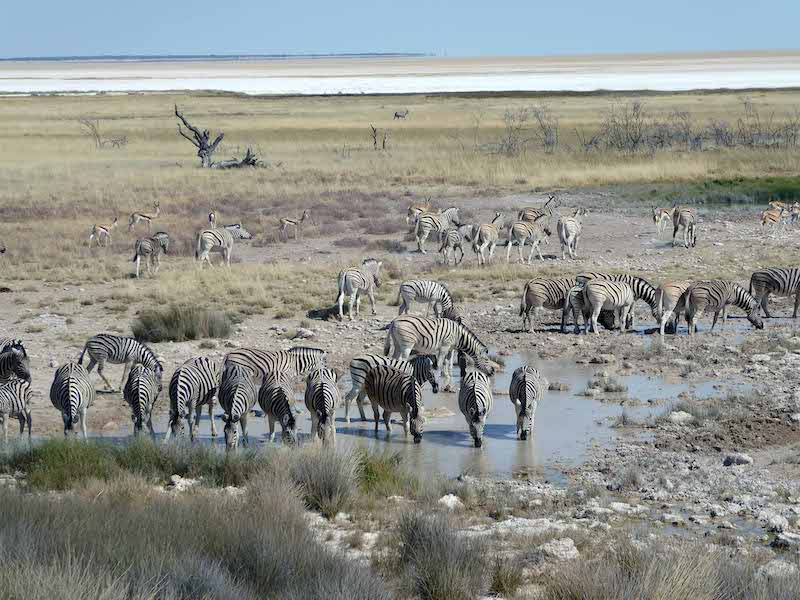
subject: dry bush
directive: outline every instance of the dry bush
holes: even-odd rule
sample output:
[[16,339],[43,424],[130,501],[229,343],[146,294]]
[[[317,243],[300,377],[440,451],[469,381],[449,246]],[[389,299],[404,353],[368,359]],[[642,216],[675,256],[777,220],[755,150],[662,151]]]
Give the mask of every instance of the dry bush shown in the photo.
[[156,343],[167,341],[180,342],[208,338],[224,338],[229,337],[233,329],[233,325],[229,317],[221,311],[210,311],[194,307],[173,305],[163,309],[148,309],[141,312],[131,327],[133,335],[139,341]]

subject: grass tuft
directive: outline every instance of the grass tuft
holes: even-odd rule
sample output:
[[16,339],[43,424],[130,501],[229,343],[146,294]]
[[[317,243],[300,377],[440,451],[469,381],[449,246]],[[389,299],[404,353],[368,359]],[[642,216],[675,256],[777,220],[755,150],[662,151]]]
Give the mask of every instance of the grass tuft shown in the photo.
[[223,312],[206,310],[194,307],[172,305],[164,309],[149,309],[142,312],[132,325],[132,331],[135,338],[140,341],[155,343],[169,341],[180,342],[205,338],[225,338],[231,335],[233,326],[229,317]]

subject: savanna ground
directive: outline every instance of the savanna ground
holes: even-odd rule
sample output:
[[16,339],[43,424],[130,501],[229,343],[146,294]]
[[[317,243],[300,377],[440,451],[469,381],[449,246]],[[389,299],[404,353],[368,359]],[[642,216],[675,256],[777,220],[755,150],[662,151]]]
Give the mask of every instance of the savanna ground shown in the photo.
[[[65,576],[90,581],[84,597],[379,597],[466,598],[491,591],[508,597],[795,597],[800,584],[793,547],[798,509],[796,362],[800,342],[790,319],[773,320],[759,333],[737,318],[725,332],[706,330],[695,338],[610,333],[582,338],[557,333],[556,314],[545,315],[546,333],[521,333],[518,309],[522,285],[533,276],[560,276],[591,269],[638,273],[652,281],[729,277],[745,284],[754,268],[797,265],[797,231],[766,237],[755,217],[770,198],[793,201],[800,186],[800,150],[793,148],[690,146],[623,151],[581,148],[581,139],[600,128],[611,102],[622,106],[634,99],[624,95],[250,98],[210,94],[5,98],[0,102],[0,226],[3,335],[23,338],[30,355],[35,390],[34,433],[60,436],[61,423],[47,396],[54,365],[76,357],[88,337],[103,331],[127,334],[142,311],[178,304],[225,312],[236,325],[229,339],[153,343],[166,362],[166,376],[186,358],[206,354],[221,358],[228,346],[289,347],[298,327],[314,331],[310,344],[326,348],[340,372],[357,352],[380,350],[399,282],[420,275],[446,282],[463,306],[467,321],[498,357],[519,350],[581,361],[614,354],[614,363],[602,365],[607,381],[633,373],[754,384],[724,398],[678,398],[661,416],[641,423],[624,415],[616,425],[644,435],[597,450],[558,487],[539,481],[443,481],[422,473],[424,484],[387,458],[345,452],[327,494],[347,499],[324,506],[312,498],[313,481],[338,468],[311,452],[299,459],[269,450],[226,459],[205,451],[159,451],[144,443],[128,451],[101,445],[84,450],[58,444],[6,453],[4,465],[34,497],[8,492],[2,506],[9,595],[52,596]],[[428,240],[429,255],[416,254],[404,220],[407,205],[431,195],[435,206],[458,205],[466,222],[488,222],[497,209],[511,219],[522,206],[540,203],[556,191],[563,213],[578,205],[589,208],[578,261],[562,261],[555,236],[545,248],[546,262],[507,266],[500,247],[494,265],[478,269],[472,250],[458,268],[439,265],[436,240]],[[336,272],[369,256],[385,261],[376,318],[362,302],[363,320],[354,324],[311,320],[306,313],[334,303]],[[743,117],[741,96],[723,92],[643,96],[650,119],[688,112],[698,132],[714,119],[734,124]],[[252,242],[236,243],[233,268],[198,271],[193,261],[195,238],[212,206],[223,223],[241,222],[255,235]],[[176,239],[157,276],[131,280],[134,234],[127,233],[127,217],[134,210],[148,212],[159,201],[162,213],[154,226]],[[241,156],[249,145],[265,162],[264,168],[228,172],[200,170],[191,145],[177,134],[174,103],[195,126],[226,133],[217,157]],[[501,152],[505,113],[544,102],[558,115],[559,146],[548,153],[533,139],[522,152]],[[670,248],[668,236],[656,237],[649,207],[695,202],[701,217],[697,249]],[[146,551],[75,539],[116,539],[83,517],[87,514],[130,514],[116,533],[147,550],[166,538],[168,561],[132,561]],[[99,396],[88,421],[94,434],[126,435],[127,411],[118,394]],[[762,120],[796,114],[800,91],[750,92]],[[294,562],[308,569],[310,589],[292,587],[287,563],[255,558],[282,554],[281,541],[310,548]],[[124,147],[96,149],[77,122],[86,117],[99,119],[104,135],[129,139]],[[117,216],[121,223],[110,249],[87,246],[91,223],[109,224]],[[278,239],[278,218],[300,215],[305,208],[312,214],[298,241]],[[420,522],[417,513],[443,510],[436,499],[450,492],[464,503],[445,520]],[[172,473],[203,480],[179,500],[160,491]],[[281,527],[265,516],[276,494],[290,498]],[[755,463],[723,468],[726,455],[748,451]],[[387,149],[374,151],[369,126],[388,131]],[[199,525],[204,545],[185,539],[188,520]],[[653,328],[652,316],[640,306],[637,317],[640,333]],[[345,552],[354,562],[351,574],[330,551]],[[679,411],[691,414],[691,423],[677,424],[668,415]],[[331,517],[322,521],[303,516],[304,506]],[[771,306],[785,317],[792,303],[778,299]],[[485,571],[464,566],[495,555]],[[410,112],[406,121],[392,121],[392,114],[405,106]],[[73,530],[54,526],[54,514],[75,525]],[[158,505],[142,528],[139,511]],[[34,588],[26,575],[33,567],[41,574]],[[111,366],[107,373],[116,386],[121,369]],[[54,497],[37,493],[51,488],[66,492]],[[154,584],[138,590],[142,576]]]

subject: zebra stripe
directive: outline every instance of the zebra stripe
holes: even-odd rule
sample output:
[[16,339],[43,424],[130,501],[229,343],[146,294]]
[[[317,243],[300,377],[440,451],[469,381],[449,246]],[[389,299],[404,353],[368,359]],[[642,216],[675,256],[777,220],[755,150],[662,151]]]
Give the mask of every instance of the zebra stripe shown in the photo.
[[535,369],[528,366],[521,366],[514,371],[509,388],[509,395],[517,414],[516,431],[521,440],[526,440],[533,430],[534,424],[535,412],[539,402],[544,398],[544,392],[548,387],[548,381]]
[[543,218],[535,221],[520,220],[513,223],[509,229],[509,238],[507,244],[507,263],[510,262],[510,255],[512,246],[517,244],[519,251],[519,261],[524,263],[523,254],[523,249],[526,243],[530,241],[531,247],[527,263],[531,264],[533,253],[538,250],[540,260],[543,261],[543,256],[541,252],[540,243],[544,242],[546,244],[552,231],[546,226],[546,222]]
[[412,351],[421,354],[435,354],[447,389],[452,381],[452,359],[455,351],[460,350],[469,356],[479,370],[490,375],[495,372],[488,358],[488,349],[472,331],[463,324],[449,319],[432,319],[405,315],[396,318],[390,323],[384,346],[384,354],[388,356],[394,345],[393,358],[408,360]]
[[422,253],[426,253],[424,246],[425,241],[431,232],[441,233],[454,226],[458,227],[461,225],[459,215],[458,208],[454,207],[450,207],[438,214],[430,213],[422,213],[418,218],[415,227],[415,235],[418,246],[418,250]]
[[557,205],[557,201],[556,197],[551,195],[541,208],[533,207],[527,207],[522,209],[518,214],[518,220],[534,222],[544,217],[545,222],[549,222],[553,214],[553,210]]
[[368,371],[364,384],[364,388],[372,404],[376,435],[379,428],[379,407],[384,409],[383,418],[387,431],[387,435],[391,433],[390,417],[392,413],[396,412],[400,413],[405,436],[408,436],[409,429],[413,437],[414,443],[421,443],[425,419],[421,386],[412,375],[388,365],[378,365]]
[[22,340],[17,338],[0,338],[0,353],[5,352],[15,346],[19,348],[26,356],[27,353]]
[[274,440],[275,421],[280,422],[282,430],[282,442],[293,445],[297,440],[297,424],[293,410],[294,398],[290,375],[282,371],[266,373],[258,394],[259,405],[267,417],[269,424],[270,441]]
[[683,227],[684,247],[687,248],[691,245],[692,247],[696,246],[697,217],[694,210],[690,208],[681,206],[673,207],[671,216],[674,229],[672,242],[673,248],[675,244],[675,238],[679,229]]
[[268,373],[277,372],[283,372],[292,378],[304,376],[313,370],[325,367],[326,355],[324,350],[316,348],[299,346],[286,350],[267,352],[250,348],[242,348],[232,351],[225,356],[224,363],[225,368],[231,364],[239,364],[251,369],[255,374],[255,381],[263,380]]
[[30,405],[32,393],[31,387],[29,381],[17,380],[12,380],[0,385],[0,419],[3,429],[3,443],[7,443],[8,420],[14,416],[18,419],[20,426],[20,438],[24,433],[26,422],[28,429],[28,438],[29,444],[31,437],[31,412]]
[[422,386],[429,381],[434,393],[438,393],[439,388],[435,374],[438,365],[434,355],[418,355],[411,357],[409,362],[374,354],[365,354],[353,358],[350,364],[351,383],[352,387],[345,398],[345,422],[350,423],[349,409],[351,399],[356,398],[356,405],[359,410],[362,421],[366,419],[362,402],[366,394],[364,384],[368,371],[378,365],[387,365],[414,376],[415,380]]
[[155,434],[152,423],[152,409],[161,391],[161,381],[154,371],[141,364],[134,364],[131,369],[128,379],[123,391],[124,398],[131,408],[135,437],[140,434],[145,423],[150,431],[151,437],[155,440]]
[[207,405],[210,418],[212,436],[216,437],[217,433],[214,418],[214,405],[220,382],[221,374],[219,365],[214,361],[206,357],[199,357],[185,362],[174,371],[169,384],[170,414],[169,423],[164,442],[168,441],[170,434],[182,433],[184,429],[183,418],[190,426],[190,439],[193,440],[199,428],[203,404]]
[[[639,277],[628,274],[610,274],[598,272],[583,272],[576,276],[577,284],[582,285],[593,279],[597,279],[620,282],[628,284],[632,289],[634,296],[634,300],[642,300],[648,304],[655,319],[658,321],[660,315],[656,293],[656,288],[644,279]],[[577,313],[575,313],[576,322],[577,324]]]
[[582,230],[582,217],[588,214],[588,210],[580,208],[575,211],[572,217],[560,217],[557,226],[557,231],[561,245],[562,253],[562,260],[565,260],[565,247],[569,254],[571,259],[574,259],[577,252],[579,240]]
[[481,447],[483,442],[483,434],[487,418],[493,406],[493,397],[489,378],[481,372],[469,372],[462,381],[459,393],[459,408],[466,420],[476,448]]
[[135,252],[131,262],[136,262],[136,278],[139,278],[140,262],[143,257],[149,274],[152,268],[154,274],[158,272],[160,265],[160,256],[162,252],[167,253],[170,241],[169,237],[166,233],[160,232],[155,236],[148,238],[140,238],[135,244]]
[[429,198],[426,197],[426,201],[425,204],[415,204],[409,205],[406,216],[406,221],[407,225],[411,224],[413,219],[413,222],[415,225],[420,215],[425,213],[432,212],[432,206]]
[[448,289],[443,285],[437,282],[429,280],[409,280],[402,283],[399,289],[397,300],[398,302],[402,299],[399,310],[399,316],[409,312],[414,300],[427,303],[426,308],[426,315],[427,317],[432,304],[435,317],[439,319],[440,313],[440,307],[443,312],[453,307],[453,299]]
[[657,316],[660,326],[660,336],[664,336],[667,322],[671,322],[675,332],[677,329],[677,323],[680,313],[675,312],[679,299],[689,286],[691,282],[685,281],[666,281],[659,286],[656,291],[657,309]]
[[[520,306],[520,315],[522,319],[522,331],[532,331],[532,322],[531,311],[536,315],[541,309],[556,310],[562,310],[569,291],[576,285],[576,280],[572,278],[551,279],[547,278],[536,278],[527,282],[524,288]],[[562,322],[562,332],[565,326]]]
[[[449,228],[439,234],[440,244],[439,252],[443,254],[444,264],[449,266],[449,256],[452,252],[453,264],[458,265],[463,259],[465,254],[462,246],[464,238],[460,228]],[[461,251],[461,256],[456,260],[456,251]]]
[[755,271],[751,276],[749,287],[749,291],[755,298],[763,310],[766,317],[771,318],[768,308],[769,295],[774,294],[781,297],[795,295],[795,300],[792,318],[797,318],[798,310],[800,303],[800,268],[771,268]]
[[257,394],[253,379],[253,371],[241,365],[231,364],[223,370],[219,392],[219,402],[224,412],[222,419],[225,424],[224,430],[226,449],[230,450],[238,448],[238,435],[240,426],[244,446],[248,446],[247,420],[250,412],[255,404]]
[[321,440],[324,445],[335,446],[335,409],[341,399],[337,385],[337,373],[330,369],[319,369],[311,373],[306,380],[305,404],[311,415],[311,438]]
[[62,413],[65,436],[74,429],[79,420],[84,440],[87,440],[86,417],[87,409],[94,403],[95,395],[95,390],[89,379],[89,373],[82,365],[71,362],[60,367],[56,370],[50,393],[51,404]]
[[723,328],[727,318],[727,305],[734,305],[744,310],[747,314],[748,320],[758,329],[763,329],[763,322],[759,315],[760,304],[750,293],[737,283],[724,280],[712,280],[691,284],[682,295],[675,310],[685,309],[687,322],[689,326],[689,335],[693,335],[696,331],[697,322],[705,312],[714,312],[712,331],[721,311],[722,315]]
[[[631,287],[628,283],[595,279],[587,282],[583,288],[584,303],[588,308],[591,314],[591,325],[599,336],[598,320],[601,310],[614,310],[619,320],[620,329],[623,333],[627,328],[628,324],[627,320],[634,303],[634,295]],[[587,334],[589,330],[588,322],[585,321]],[[634,319],[631,318],[631,326]]]
[[163,372],[163,367],[152,350],[133,338],[117,336],[110,334],[99,334],[88,339],[78,360],[78,364],[82,365],[84,354],[88,351],[90,359],[87,372],[91,372],[95,365],[97,365],[98,373],[110,390],[114,391],[113,387],[103,373],[104,368],[106,363],[115,364],[125,363],[120,389],[125,385],[130,368],[133,363],[141,363],[155,372],[160,382]]
[[[569,290],[562,312],[561,332],[565,334],[569,315],[573,315],[574,329],[575,334],[580,334],[580,328],[578,314],[582,315],[584,324],[588,322],[590,315],[589,306],[585,303],[583,293],[584,283],[579,283]],[[616,320],[614,311],[610,310],[601,310],[598,321],[604,328],[609,330],[614,329]]]
[[230,267],[233,244],[235,239],[251,239],[252,235],[239,224],[234,224],[221,228],[205,229],[198,234],[198,238],[195,258],[200,261],[200,265],[202,268],[203,261],[207,262],[209,266],[213,266],[209,256],[210,252],[216,252],[221,253],[223,261]]
[[[29,359],[24,347],[12,343],[8,348],[0,353],[0,382],[7,381],[15,377],[30,383],[31,379],[30,366]],[[12,342],[18,341],[14,339]]]
[[489,251],[489,259],[491,262],[497,244],[499,239],[499,234],[503,226],[504,217],[500,212],[496,212],[494,218],[490,224],[483,224],[479,225],[473,237],[472,247],[478,258],[478,263],[485,265],[487,261],[484,252],[488,247]]
[[349,319],[354,320],[354,302],[356,316],[360,309],[361,293],[366,292],[368,296],[372,310],[372,315],[376,314],[374,293],[374,289],[380,288],[379,272],[382,262],[372,259],[365,259],[360,267],[351,267],[340,272],[337,279],[338,291],[337,301],[340,321],[343,320],[343,306],[345,294],[349,296]]

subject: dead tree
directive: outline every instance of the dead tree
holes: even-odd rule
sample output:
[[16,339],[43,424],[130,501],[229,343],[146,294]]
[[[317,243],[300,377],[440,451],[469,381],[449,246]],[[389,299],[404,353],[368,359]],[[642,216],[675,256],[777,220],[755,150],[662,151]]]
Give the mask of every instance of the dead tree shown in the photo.
[[192,134],[191,138],[182,128],[179,122],[178,127],[179,134],[192,143],[197,149],[197,155],[201,161],[201,167],[215,169],[225,169],[251,167],[257,166],[259,161],[250,148],[247,148],[246,155],[242,160],[231,159],[214,163],[212,160],[212,155],[224,138],[224,133],[221,133],[210,143],[211,135],[209,130],[200,131],[199,129],[191,125],[178,110],[177,105],[175,105],[175,115]]
[[372,140],[373,138],[373,149],[376,150],[378,149],[378,130],[372,125],[370,125]]
[[386,150],[389,137],[389,132],[385,130],[383,133],[382,142],[382,150]]
[[402,111],[397,111],[394,113],[393,120],[398,119],[406,119],[409,113],[409,109],[406,108]]
[[111,138],[104,138],[102,132],[101,121],[97,118],[84,117],[79,119],[79,123],[84,134],[91,139],[94,144],[96,149],[101,149],[111,147],[116,148],[120,148],[128,143],[127,136],[122,136]]

